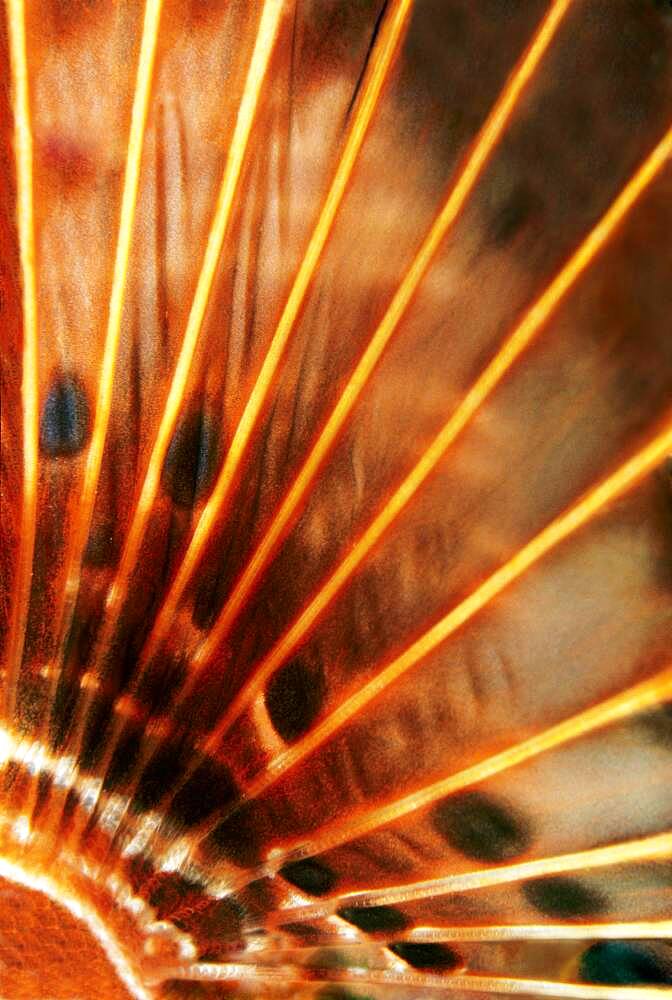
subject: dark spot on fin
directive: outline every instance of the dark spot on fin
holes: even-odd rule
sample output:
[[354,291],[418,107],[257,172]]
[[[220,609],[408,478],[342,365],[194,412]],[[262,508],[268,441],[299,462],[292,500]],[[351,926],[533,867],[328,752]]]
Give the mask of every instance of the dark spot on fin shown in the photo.
[[90,414],[87,398],[81,382],[74,375],[60,375],[53,381],[42,410],[39,440],[41,451],[51,458],[73,456],[83,449],[89,435]]
[[586,917],[604,912],[607,908],[607,902],[603,897],[574,879],[562,877],[547,877],[523,882],[522,890],[527,900],[540,912],[547,916],[566,919]]
[[108,694],[96,698],[87,718],[79,758],[79,767],[85,771],[93,771],[100,760],[106,745],[106,740],[109,729],[110,720],[113,712],[113,700]]
[[372,906],[370,907],[342,907],[337,911],[338,916],[362,930],[368,933],[381,932],[393,933],[403,930],[408,926],[408,920],[402,912],[390,906]]
[[525,853],[531,843],[531,834],[527,823],[495,799],[481,792],[469,791],[445,799],[434,808],[432,819],[435,828],[455,850],[471,858],[482,861],[498,863],[513,859]]
[[618,985],[659,984],[672,985],[672,952],[667,956],[654,946],[645,943],[625,941],[607,941],[594,944],[582,955],[580,963],[580,974],[583,981],[598,984]]
[[672,750],[672,701],[662,704],[635,717],[635,721],[641,723],[650,740]]
[[39,154],[42,165],[62,183],[70,187],[83,182],[90,183],[95,178],[96,166],[86,146],[82,146],[78,141],[73,141],[56,130],[46,135],[39,146]]
[[206,493],[213,481],[219,458],[219,448],[216,427],[208,415],[202,409],[188,413],[179,423],[174,432],[165,457],[161,480],[163,488],[177,506],[189,508]]
[[184,682],[187,672],[186,661],[181,658],[176,658],[166,654],[160,654],[153,659],[142,673],[137,685],[136,698],[148,711],[158,715],[164,714],[169,708],[177,692]]
[[57,752],[65,744],[70,728],[73,712],[80,690],[77,680],[68,672],[63,672],[58,680],[49,722],[49,744],[52,751]]
[[71,788],[68,792],[64,803],[59,824],[59,832],[65,835],[70,828],[76,810],[80,804],[80,800],[79,795],[75,789]]
[[277,671],[270,680],[265,690],[265,704],[272,723],[277,733],[285,742],[290,743],[304,734],[309,728],[321,709],[325,690],[324,675],[321,667],[298,658],[291,661]]
[[511,189],[508,193],[494,209],[490,222],[489,238],[495,246],[502,247],[511,241],[528,221],[541,207],[541,198],[527,184],[521,182]]
[[238,791],[229,770],[223,765],[205,758],[198,766],[171,802],[168,818],[174,821],[181,827],[192,827],[200,823],[212,813],[235,801]]
[[280,875],[287,881],[305,893],[315,896],[322,896],[327,894],[336,886],[337,876],[327,867],[313,858],[309,858],[285,864],[280,870]]
[[179,783],[186,762],[183,747],[175,742],[170,742],[161,746],[151,758],[142,772],[131,806],[132,811],[136,813],[148,811],[156,806],[171,788]]
[[389,946],[390,951],[413,967],[422,970],[436,970],[447,971],[456,969],[462,965],[462,961],[459,955],[451,949],[444,945],[435,943],[398,942]]
[[50,796],[52,785],[52,777],[48,772],[40,771],[38,778],[37,792],[35,804],[33,810],[33,819],[38,818],[43,812],[48,802]]
[[204,988],[200,984],[178,979],[166,979],[162,984],[162,994],[163,1000],[207,1000],[207,993]]
[[308,942],[312,944],[319,940],[323,933],[321,929],[313,925],[295,922],[279,925],[279,930]]
[[103,781],[105,791],[113,791],[126,782],[130,777],[139,758],[143,732],[141,728],[137,726],[129,725],[118,741]]
[[653,0],[654,7],[658,9],[662,14],[666,15],[672,19],[672,0]]
[[5,766],[0,785],[5,793],[10,792],[18,781],[22,772],[22,765],[14,759],[10,759]]
[[206,853],[214,854],[216,858],[223,856],[233,863],[243,868],[256,866],[259,862],[259,845],[250,805],[244,804],[218,824],[209,836],[205,844]]

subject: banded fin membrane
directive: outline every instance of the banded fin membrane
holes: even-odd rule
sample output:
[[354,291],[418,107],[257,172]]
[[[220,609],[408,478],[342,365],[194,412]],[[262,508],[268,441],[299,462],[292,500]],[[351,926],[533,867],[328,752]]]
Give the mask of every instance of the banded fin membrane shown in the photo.
[[0,670],[0,994],[4,1000],[262,1000],[467,1000],[511,995],[602,1000],[656,1000],[672,985],[672,281],[672,17],[661,0],[355,0],[127,0],[7,0],[0,23],[0,207],[2,367]]

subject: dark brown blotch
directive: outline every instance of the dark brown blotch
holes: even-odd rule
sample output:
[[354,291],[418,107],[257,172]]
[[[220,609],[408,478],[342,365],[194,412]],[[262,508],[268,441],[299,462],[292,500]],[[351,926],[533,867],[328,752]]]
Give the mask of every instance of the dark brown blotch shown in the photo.
[[197,899],[187,900],[183,906],[171,915],[171,921],[181,930],[191,935],[199,949],[199,960],[217,961],[219,956],[231,950],[232,945],[242,944],[242,926],[245,916],[244,908],[234,897],[228,897],[220,899],[201,894]]
[[139,725],[128,722],[119,738],[103,781],[103,787],[106,792],[114,791],[124,784],[130,779],[139,758],[143,734],[143,728]]
[[373,1000],[372,996],[359,993],[355,993],[348,989],[337,986],[327,986],[317,994],[319,1000]]
[[159,715],[165,713],[170,707],[176,694],[184,682],[187,672],[187,666],[184,658],[177,658],[167,654],[161,654],[153,659],[142,672],[138,682],[135,694],[138,701],[149,711]]
[[299,657],[292,660],[277,671],[270,680],[265,690],[265,701],[267,712],[278,735],[287,743],[292,743],[308,731],[321,710],[325,693],[325,682],[323,668],[318,664]]
[[226,766],[205,757],[198,765],[185,783],[178,791],[170,804],[168,812],[168,821],[174,823],[180,828],[189,828],[197,825],[215,812],[233,803],[238,797],[239,793],[230,771]]
[[527,182],[519,182],[509,190],[493,208],[488,234],[490,239],[495,246],[500,248],[510,243],[529,221],[532,217],[540,212],[542,207],[542,202],[540,197]]
[[188,413],[178,424],[174,432],[165,457],[161,480],[163,488],[177,506],[187,508],[191,507],[206,494],[212,484],[219,461],[220,451],[218,430],[212,418],[203,410],[199,409]]
[[169,741],[159,747],[142,771],[131,805],[131,810],[135,813],[145,812],[155,807],[171,789],[178,784],[187,765],[188,751],[180,741]]
[[593,945],[583,953],[580,962],[580,975],[582,980],[589,983],[611,985],[672,985],[672,950],[669,946],[656,943],[629,941],[603,941]]
[[285,864],[280,870],[280,875],[297,888],[309,895],[318,896],[323,896],[332,891],[337,883],[337,876],[328,866],[314,858],[307,858]]
[[254,803],[249,806],[244,804],[220,822],[205,841],[204,848],[205,854],[216,859],[223,858],[242,868],[252,868],[260,862],[259,841],[257,829],[252,812]]
[[368,933],[375,933],[379,932],[394,933],[404,930],[408,925],[408,921],[405,915],[398,909],[388,906],[372,906],[370,907],[342,907],[337,912],[338,916],[362,930]]
[[485,793],[474,791],[469,791],[446,798],[436,806],[432,814],[432,821],[435,828],[454,850],[470,858],[485,862],[500,863],[522,856],[528,849],[532,841],[531,831],[527,820],[517,814],[506,804]]
[[82,383],[74,374],[61,374],[54,378],[44,403],[40,421],[39,442],[42,453],[50,458],[71,457],[77,454],[84,448],[90,434],[90,413],[86,393]]
[[672,750],[672,701],[662,704],[638,716],[635,721],[641,723],[648,738],[653,742]]
[[560,918],[564,920],[593,916],[605,912],[608,908],[607,900],[600,894],[575,879],[558,876],[531,880],[524,883],[522,889],[524,896],[533,907],[546,916]]
[[426,971],[452,971],[458,968],[463,964],[459,955],[452,949],[442,944],[436,943],[404,942],[398,942],[389,946],[390,951],[414,968]]
[[202,898],[204,887],[200,882],[192,879],[187,879],[175,872],[160,872],[153,881],[148,902],[156,911],[158,919],[163,920],[170,916],[184,907],[197,905],[198,900]]

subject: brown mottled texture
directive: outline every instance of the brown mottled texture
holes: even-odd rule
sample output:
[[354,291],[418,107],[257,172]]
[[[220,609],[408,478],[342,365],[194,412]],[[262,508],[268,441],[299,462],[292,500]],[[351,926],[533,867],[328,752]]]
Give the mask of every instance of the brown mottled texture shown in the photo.
[[[17,93],[7,45],[24,5],[10,0],[0,26],[0,330],[2,335],[2,700],[13,707],[0,724],[0,862],[49,880],[53,895],[93,908],[110,935],[105,949],[75,917],[46,896],[0,879],[0,995],[4,1000],[115,1000],[127,995],[109,962],[112,941],[126,956],[141,1000],[419,1000],[496,994],[491,976],[544,981],[545,996],[582,986],[669,986],[672,982],[672,168],[669,148],[595,254],[595,237],[672,126],[672,15],[656,0],[573,0],[468,188],[463,187],[548,10],[564,10],[564,0],[415,0],[331,226],[270,377],[273,339],[349,137],[360,121],[402,0],[286,0],[185,379],[171,408],[222,178],[232,149],[260,14],[275,0],[165,0],[159,20],[108,424],[99,428],[109,307],[137,67],[146,10],[140,0],[35,0],[25,4],[26,54],[33,144],[38,409],[34,551],[21,589],[22,516],[31,512],[24,483],[23,275],[20,259],[12,101]],[[457,213],[397,314],[392,307],[451,191],[467,191]],[[541,314],[532,338],[466,410],[499,351]],[[599,483],[617,484],[579,525],[565,519]],[[653,442],[666,441],[626,483],[624,478]],[[375,364],[361,367],[382,331],[390,330]],[[455,415],[468,414],[453,438],[436,451]],[[542,547],[549,524],[570,526],[551,546]],[[102,463],[88,495],[95,446]]]

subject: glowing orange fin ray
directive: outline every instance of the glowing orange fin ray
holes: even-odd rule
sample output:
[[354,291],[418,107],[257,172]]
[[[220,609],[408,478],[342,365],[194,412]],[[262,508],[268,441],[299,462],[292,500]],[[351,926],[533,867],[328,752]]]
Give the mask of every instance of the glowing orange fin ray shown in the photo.
[[[140,179],[141,162],[147,121],[163,0],[147,0],[146,4],[132,110],[112,282],[109,302],[106,334],[99,380],[94,422],[86,460],[83,485],[74,530],[68,542],[65,558],[66,578],[62,604],[56,609],[55,622],[56,647],[54,658],[57,662],[70,625],[79,587],[82,558],[89,534],[111,412],[116,368],[121,334],[124,303]],[[58,670],[52,670],[52,701],[58,678]]]
[[515,940],[575,940],[594,939],[598,940],[611,939],[672,939],[672,920],[655,920],[653,921],[623,921],[571,924],[537,924],[507,925],[419,928],[409,933],[409,940],[420,941],[484,941]]
[[298,646],[327,607],[345,585],[365,557],[435,468],[455,439],[551,315],[562,299],[607,241],[630,208],[657,175],[672,153],[672,130],[670,130],[631,179],[603,217],[525,316],[472,387],[426,451],[370,525],[354,544],[346,556],[285,633],[276,643],[225,712],[211,738],[211,746],[215,746],[249,701],[261,690],[272,673]]
[[201,268],[177,362],[138,500],[129,528],[116,577],[108,593],[106,604],[106,619],[97,644],[96,656],[99,661],[113,633],[115,618],[125,598],[129,580],[138,556],[151,510],[158,491],[162,467],[183,399],[193,358],[235,201],[244,160],[271,56],[276,42],[283,9],[282,0],[266,0],[260,19],[254,48],[251,59]]
[[[455,977],[450,989],[473,992],[530,996],[534,995],[561,998],[568,1000],[649,1000],[662,999],[669,991],[657,987],[637,986],[607,986],[502,977],[475,975],[470,975]],[[437,982],[436,987],[441,988]]]
[[[106,333],[93,428],[84,471],[84,481],[74,528],[68,541],[65,556],[65,588],[55,612],[55,636],[54,661],[58,663],[75,608],[81,573],[81,564],[91,524],[111,411],[116,367],[121,335],[124,302],[140,179],[141,165],[163,0],[146,0],[128,143]],[[50,670],[50,705],[54,702],[60,671],[56,668]],[[48,714],[41,719],[42,729],[48,724]],[[33,793],[37,796],[37,784]]]
[[[299,846],[310,854],[319,853],[355,839],[427,806],[449,795],[488,779],[533,758],[635,714],[644,711],[672,698],[672,666],[651,678],[586,710],[504,750],[379,808],[370,810],[363,816],[323,831],[308,843],[302,842]],[[270,775],[262,774],[258,789],[253,787],[250,791],[251,798],[260,791],[264,782],[276,781],[274,770]]]
[[82,738],[88,710],[97,686],[97,676],[104,662],[104,656],[114,632],[116,617],[122,606],[142,542],[148,519],[158,490],[162,466],[186,388],[191,365],[232,212],[251,131],[270,60],[275,44],[283,11],[282,0],[265,0],[259,23],[254,47],[201,268],[178,359],[139,497],[126,538],[117,573],[106,599],[105,617],[98,638],[89,670],[82,680],[82,698],[71,740],[75,757]]
[[[572,0],[557,0],[553,4],[474,142],[473,149],[456,181],[451,185],[448,195],[414,261],[405,276],[313,449],[228,601],[192,663],[191,674],[180,695],[181,701],[188,696],[211,655],[215,651],[273,550],[286,525],[309,488],[322,462],[402,317],[442,240],[458,215],[509,120],[520,96],[555,34]],[[188,552],[165,601],[143,652],[143,663],[147,663],[168,627],[202,546],[196,539],[205,518],[210,518],[201,539],[203,545],[224,500],[218,500],[219,482],[204,510],[190,545],[195,554],[192,561]],[[284,639],[295,645],[306,632],[311,615],[311,624],[354,570],[354,561],[340,567]],[[400,7],[397,11],[398,25],[391,24],[387,47],[381,42],[381,70],[389,65],[408,10]],[[286,653],[281,651],[281,639],[253,679],[254,689],[258,690]],[[209,745],[214,744],[240,711],[249,691],[245,687],[223,716]],[[361,547],[355,546],[351,555],[360,560],[373,542],[363,538]],[[301,274],[310,255],[310,246],[294,285],[307,289],[307,279]],[[274,338],[278,336],[292,299],[293,290]],[[229,490],[225,464],[220,479]],[[362,100],[365,106],[369,90],[365,87]],[[352,132],[358,127],[356,115]],[[329,207],[330,191],[324,211]],[[320,231],[321,217],[315,232]],[[296,312],[289,315],[293,323]]]
[[[615,940],[624,939],[672,939],[672,919],[645,921],[628,921],[590,922],[559,924],[505,924],[446,926],[422,925],[405,932],[405,940],[418,943],[445,942],[488,942],[528,940],[553,941]],[[276,945],[267,949],[260,949],[254,953],[262,956],[267,952],[312,950],[319,946],[320,950],[334,948],[339,949],[345,945],[342,935],[335,934],[327,938],[321,936],[318,944],[301,944],[294,947],[287,946],[280,949]]]
[[233,437],[223,466],[212,493],[204,507],[172,585],[158,613],[144,651],[147,660],[167,633],[182,595],[213,528],[229,498],[235,478],[259,417],[330,233],[355,163],[369,127],[411,10],[413,0],[395,0],[387,17],[386,26],[372,56],[369,72],[332,183],[255,383]]
[[[567,511],[554,520],[487,579],[474,591],[379,672],[374,678],[348,698],[309,733],[269,765],[268,773],[260,777],[256,793],[274,783],[278,777],[321,745],[368,704],[436,648],[556,546],[589,522],[608,504],[623,493],[657,465],[672,448],[672,426],[665,429]],[[570,738],[575,724],[578,731],[587,724],[585,720],[561,724],[567,728],[557,731],[552,729],[536,738],[542,742]],[[588,727],[592,728],[601,711],[598,707],[589,718]],[[536,743],[526,743],[524,753],[535,752]],[[665,673],[663,685],[666,690],[670,678]],[[621,710],[612,706],[608,712]]]
[[462,170],[450,187],[449,193],[418,253],[413,261],[311,451],[264,536],[234,588],[196,658],[197,663],[205,663],[218,648],[268,562],[291,519],[307,494],[315,477],[381,357],[385,347],[396,330],[441,243],[458,216],[509,121],[524,88],[532,76],[555,34],[572,0],[556,0],[501,94],[474,142],[472,150]]
[[[285,845],[274,855],[272,863],[255,872],[252,878],[274,873],[287,861],[293,858],[319,854],[347,843],[432,804],[438,800],[484,781],[544,753],[654,707],[672,698],[672,665],[652,677],[533,736],[486,758],[382,806],[370,809],[360,816],[327,826],[309,839],[304,838]],[[258,797],[275,783],[296,761],[289,750],[285,758],[280,758],[246,790],[245,801]],[[201,840],[211,831],[212,821],[194,837],[194,841]],[[225,818],[219,815],[218,822]],[[229,812],[235,812],[235,805]]]
[[23,331],[22,367],[23,455],[23,491],[18,560],[7,649],[7,660],[2,677],[2,714],[8,721],[12,720],[15,708],[16,690],[22,659],[29,604],[36,525],[39,420],[38,413],[37,295],[36,290],[33,185],[33,149],[25,32],[25,10],[23,0],[8,0],[7,13],[11,66],[17,194],[17,217],[22,285]]
[[[260,371],[233,437],[229,451],[212,493],[204,507],[174,580],[158,613],[141,655],[139,670],[141,675],[170,626],[182,594],[212,529],[226,502],[239,467],[314,274],[330,232],[360,149],[371,121],[412,7],[412,0],[396,0],[388,15],[385,30],[373,53],[368,76],[329,191]],[[115,722],[115,732],[106,753],[105,764],[111,759],[116,741],[123,728],[123,719]],[[136,777],[140,774],[143,757],[136,771]],[[157,466],[157,484],[160,470]]]
[[[672,448],[672,426],[668,426],[605,479],[519,550],[467,597],[388,664],[366,684],[349,697],[310,732],[272,761],[247,790],[245,800],[257,797],[273,785],[291,768],[323,744],[345,724],[479,612],[494,598],[563,541],[587,524],[609,504],[633,486],[659,463]],[[668,670],[631,690],[589,710],[462,772],[402,800],[362,820],[362,824],[377,826],[424,804],[433,798],[481,780],[537,754],[663,699],[669,695],[670,674]],[[319,836],[320,849],[351,839],[361,832],[356,824],[350,823],[345,830]],[[211,832],[213,822],[188,839],[197,844]],[[216,741],[211,737],[208,743],[211,752],[216,752]],[[301,842],[301,852],[307,846]]]
[[[409,971],[358,969],[354,971],[329,971],[327,978],[322,978],[327,972],[315,970],[309,980],[313,987],[339,984],[427,990],[436,991],[439,996],[468,992],[550,997],[571,1000],[653,1000],[669,996],[669,990],[650,986],[607,986],[546,980],[527,979],[458,972],[450,974],[438,974]],[[197,982],[239,982],[247,984],[255,983],[259,986],[284,986],[291,983],[306,984],[305,969],[295,965],[271,965],[265,966],[231,962],[215,963],[200,962],[189,966],[176,966],[165,971],[172,977]]]
[[344,905],[352,906],[399,905],[420,899],[426,899],[451,893],[467,892],[483,888],[514,883],[530,879],[626,864],[669,859],[672,855],[672,831],[646,837],[571,853],[449,875],[424,881],[366,892],[350,893],[305,906],[277,909],[272,920],[280,924],[295,920],[306,921],[328,916]]

